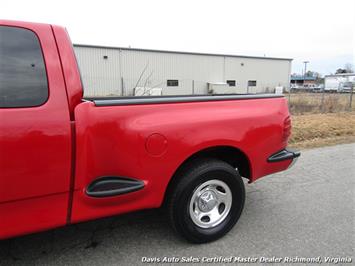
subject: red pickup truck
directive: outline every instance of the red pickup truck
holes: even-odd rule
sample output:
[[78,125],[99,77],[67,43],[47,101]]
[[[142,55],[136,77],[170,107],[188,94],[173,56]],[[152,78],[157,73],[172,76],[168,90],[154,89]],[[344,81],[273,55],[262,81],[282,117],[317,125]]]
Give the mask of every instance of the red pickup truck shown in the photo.
[[263,176],[287,169],[301,153],[286,148],[291,131],[291,123],[286,98],[280,95],[213,95],[99,98],[85,99],[79,71],[71,42],[64,28],[52,25],[0,20],[0,239],[8,238],[102,217],[151,208],[166,207],[173,228],[189,241],[199,243],[215,240],[228,232],[239,219],[244,205],[245,195],[243,177],[252,182]]

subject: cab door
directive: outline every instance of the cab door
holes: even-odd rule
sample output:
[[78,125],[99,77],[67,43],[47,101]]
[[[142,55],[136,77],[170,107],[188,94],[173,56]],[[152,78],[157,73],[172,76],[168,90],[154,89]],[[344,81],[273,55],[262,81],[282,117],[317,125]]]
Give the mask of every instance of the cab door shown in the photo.
[[50,25],[2,21],[0,19],[0,239],[22,234],[43,230],[66,224],[69,195],[71,164],[71,131],[68,105],[63,77],[55,40]]

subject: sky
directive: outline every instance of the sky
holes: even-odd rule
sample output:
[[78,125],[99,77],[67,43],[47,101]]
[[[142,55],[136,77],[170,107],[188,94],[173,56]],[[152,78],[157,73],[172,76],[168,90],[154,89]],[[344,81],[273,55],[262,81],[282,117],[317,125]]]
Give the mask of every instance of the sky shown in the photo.
[[53,1],[33,0],[29,1],[9,0],[1,0],[0,19],[17,20],[55,24],[66,27],[74,43],[139,48],[182,51],[293,58],[292,73],[302,73],[304,68],[303,61],[310,61],[306,69],[329,75],[349,62],[355,66],[355,0],[263,0],[217,0],[213,1],[207,0],[103,0],[97,1],[67,0]]

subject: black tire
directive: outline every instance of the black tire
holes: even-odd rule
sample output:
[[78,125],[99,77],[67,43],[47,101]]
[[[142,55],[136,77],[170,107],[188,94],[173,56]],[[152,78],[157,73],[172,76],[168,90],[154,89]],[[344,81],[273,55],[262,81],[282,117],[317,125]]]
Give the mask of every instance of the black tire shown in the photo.
[[[168,206],[169,218],[173,228],[183,237],[190,242],[197,243],[204,243],[213,241],[223,236],[232,229],[238,220],[243,210],[245,199],[245,190],[243,181],[237,170],[230,165],[220,160],[206,158],[197,160],[187,165],[180,171],[176,177],[178,181],[174,186],[168,200]],[[189,208],[191,199],[196,188],[205,182],[214,179],[221,180],[228,186],[232,194],[232,203],[228,214],[220,224],[210,228],[202,228],[194,223],[190,216]]]

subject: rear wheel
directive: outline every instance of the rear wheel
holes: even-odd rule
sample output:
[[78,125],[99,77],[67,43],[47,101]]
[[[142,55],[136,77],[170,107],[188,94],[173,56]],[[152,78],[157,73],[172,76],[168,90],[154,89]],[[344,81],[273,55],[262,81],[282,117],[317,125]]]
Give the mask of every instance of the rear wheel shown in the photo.
[[212,159],[205,159],[196,161],[184,167],[177,178],[179,180],[175,186],[169,198],[169,213],[171,223],[174,229],[181,235],[190,242],[199,243],[209,242],[217,239],[223,236],[233,227],[240,217],[244,205],[245,197],[244,183],[238,172],[231,166],[223,161]]

